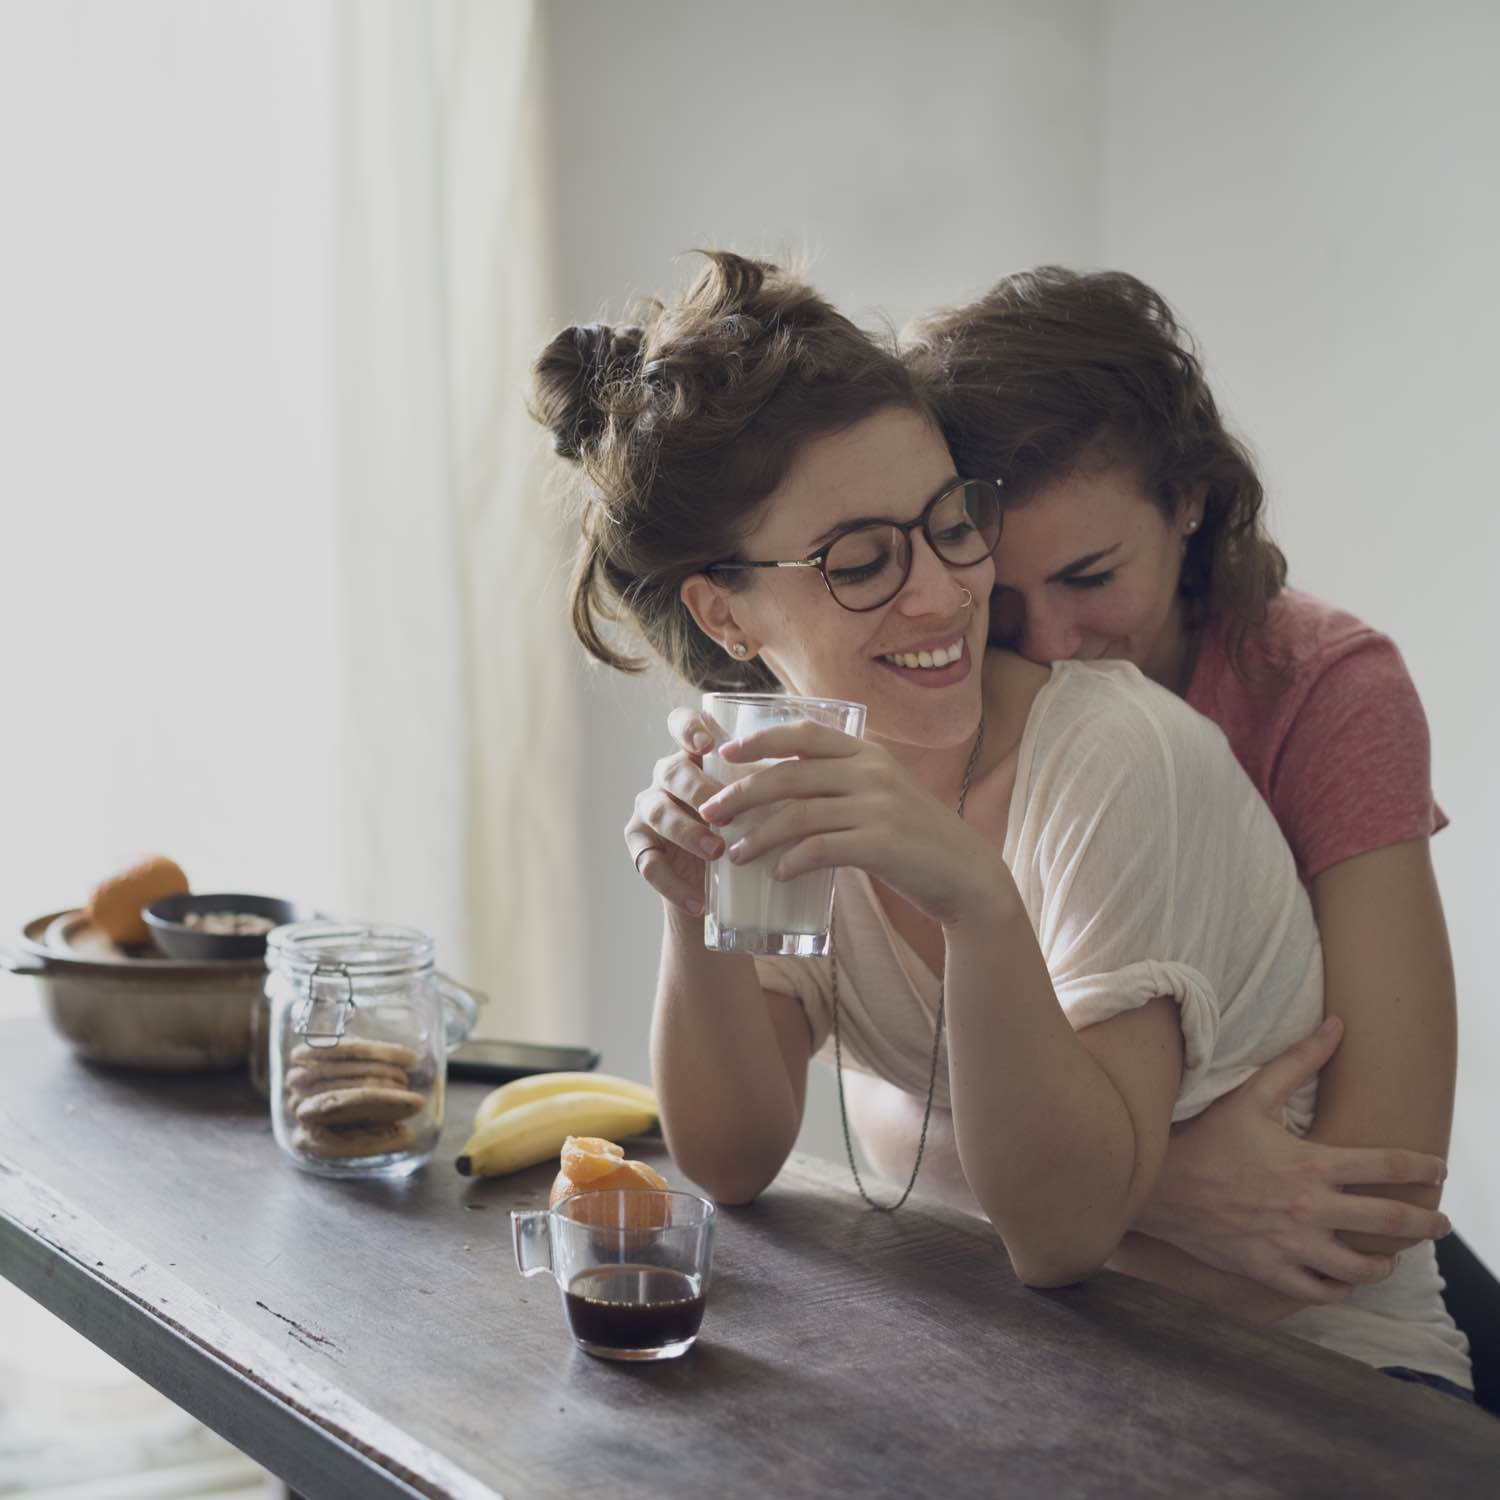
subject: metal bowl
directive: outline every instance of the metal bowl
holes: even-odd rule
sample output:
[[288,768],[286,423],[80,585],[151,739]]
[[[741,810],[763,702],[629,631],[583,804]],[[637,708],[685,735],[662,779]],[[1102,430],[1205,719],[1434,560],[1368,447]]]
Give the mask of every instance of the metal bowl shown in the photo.
[[262,959],[198,961],[142,956],[118,948],[77,909],[38,917],[23,928],[17,952],[0,949],[0,968],[37,978],[50,1023],[80,1056],[94,1062],[128,1068],[185,1071],[227,1069],[243,1065],[249,1052],[253,1012],[260,1002],[266,969]]
[[157,900],[144,908],[142,915],[157,948],[170,957],[195,961],[215,961],[264,958],[268,933],[228,934],[209,932],[184,923],[189,913],[240,913],[268,918],[274,926],[311,920],[317,915],[308,907],[283,899],[244,894],[181,894]]

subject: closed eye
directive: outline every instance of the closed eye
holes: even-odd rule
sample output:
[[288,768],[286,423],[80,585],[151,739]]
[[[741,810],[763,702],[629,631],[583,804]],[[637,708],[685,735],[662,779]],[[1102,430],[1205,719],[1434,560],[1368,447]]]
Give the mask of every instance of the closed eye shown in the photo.
[[945,544],[955,546],[964,541],[976,532],[977,528],[971,522],[963,521],[943,529],[938,535],[938,539]]
[[836,584],[852,585],[873,578],[887,566],[888,558],[881,558],[869,563],[861,565],[828,570],[828,575],[831,581]]
[[1083,589],[1095,589],[1104,587],[1114,579],[1117,569],[1108,569],[1096,573],[1077,575],[1059,580],[1070,588]]

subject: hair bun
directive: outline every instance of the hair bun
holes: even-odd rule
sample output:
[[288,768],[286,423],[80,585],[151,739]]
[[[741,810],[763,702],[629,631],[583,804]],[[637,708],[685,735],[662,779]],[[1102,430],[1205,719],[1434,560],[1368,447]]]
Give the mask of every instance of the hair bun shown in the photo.
[[552,433],[555,451],[566,459],[578,461],[607,426],[608,412],[602,400],[608,387],[632,376],[639,368],[643,330],[635,325],[592,324],[568,326],[549,343],[533,365],[533,413]]

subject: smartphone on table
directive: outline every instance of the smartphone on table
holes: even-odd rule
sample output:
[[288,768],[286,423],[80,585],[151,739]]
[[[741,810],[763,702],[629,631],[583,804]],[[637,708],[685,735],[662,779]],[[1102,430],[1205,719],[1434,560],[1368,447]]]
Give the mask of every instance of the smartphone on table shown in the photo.
[[501,1083],[540,1073],[567,1071],[594,1071],[602,1057],[598,1050],[580,1046],[551,1046],[482,1039],[465,1041],[448,1056],[447,1071],[451,1078]]

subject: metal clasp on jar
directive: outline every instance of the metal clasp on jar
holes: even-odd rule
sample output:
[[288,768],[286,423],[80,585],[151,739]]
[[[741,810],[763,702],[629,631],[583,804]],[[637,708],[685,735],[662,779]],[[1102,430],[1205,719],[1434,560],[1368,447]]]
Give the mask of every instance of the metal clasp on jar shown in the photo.
[[[294,1024],[297,1031],[311,1047],[334,1047],[342,1037],[349,1015],[356,1007],[352,977],[344,965],[319,961],[308,976],[305,995],[300,1003]],[[320,976],[325,980],[343,981],[344,995],[320,995],[319,990]]]

